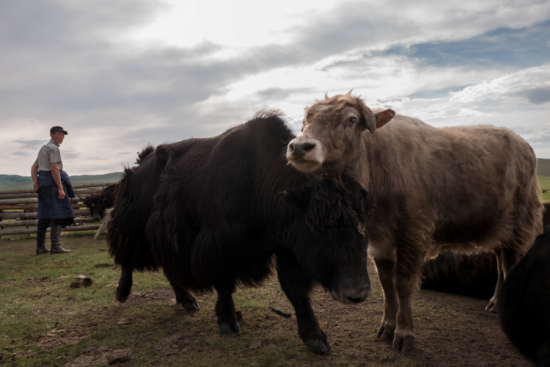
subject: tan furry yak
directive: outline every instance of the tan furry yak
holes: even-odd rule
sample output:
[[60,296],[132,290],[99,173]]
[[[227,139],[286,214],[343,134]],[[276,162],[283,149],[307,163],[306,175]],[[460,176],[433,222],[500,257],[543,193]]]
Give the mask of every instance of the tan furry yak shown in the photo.
[[[380,339],[393,338],[393,349],[408,351],[414,346],[413,320],[410,297],[418,282],[422,263],[440,252],[449,250],[466,253],[493,251],[497,256],[500,284],[511,268],[533,243],[542,230],[542,208],[539,185],[536,175],[536,159],[532,149],[524,140],[510,130],[487,125],[460,127],[435,128],[417,119],[395,114],[393,110],[371,111],[359,97],[352,96],[351,92],[318,101],[305,110],[302,133],[288,144],[287,159],[298,170],[314,174],[333,173],[345,173],[357,179],[374,198],[375,210],[368,226],[370,256],[374,259],[385,295],[384,314],[378,334]],[[498,296],[496,290],[486,309],[494,310]]]

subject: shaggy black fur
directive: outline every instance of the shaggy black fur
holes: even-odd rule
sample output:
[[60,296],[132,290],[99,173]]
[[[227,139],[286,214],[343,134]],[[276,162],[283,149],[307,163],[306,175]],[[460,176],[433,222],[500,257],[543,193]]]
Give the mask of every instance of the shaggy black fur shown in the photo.
[[537,366],[550,366],[550,225],[545,225],[546,232],[538,237],[529,252],[517,263],[501,286],[497,308],[499,320],[503,330],[510,340],[525,356],[535,361]]
[[154,148],[148,145],[142,152],[138,154],[137,166],[130,168],[126,168],[117,188],[115,205],[108,226],[107,239],[110,255],[115,257],[115,263],[119,264],[125,269],[142,271],[147,270],[158,270],[159,268],[151,251],[145,232],[145,226],[150,215],[154,210],[152,198],[160,181],[160,177],[163,172],[165,162],[155,159]]
[[136,160],[136,165],[140,166],[142,162],[151,154],[155,152],[155,148],[153,146],[149,145],[142,150],[143,151],[136,153],[138,154],[138,158]]
[[90,216],[97,219],[103,218],[105,210],[113,207],[116,199],[117,184],[113,184],[106,187],[98,194],[91,195],[83,200],[83,204],[87,206],[90,210]]
[[162,266],[164,273],[176,290],[192,297],[187,291],[206,292],[215,289],[219,295],[216,310],[221,333],[240,332],[231,295],[237,285],[256,286],[272,274],[275,262],[281,287],[295,308],[300,336],[309,349],[323,354],[330,350],[326,337],[311,309],[309,295],[312,285],[317,281],[332,292],[334,297],[343,302],[360,302],[369,294],[370,286],[366,266],[367,237],[364,230],[370,210],[370,201],[367,193],[356,181],[348,177],[313,179],[289,166],[284,156],[287,144],[295,136],[278,116],[267,113],[213,138],[188,140],[158,147],[136,168],[127,170],[120,184],[117,201],[109,223],[108,239],[110,252],[123,269],[117,296],[124,300],[131,288],[131,270],[155,270]]
[[458,294],[484,299],[490,299],[494,294],[498,276],[497,271],[497,264],[495,255],[489,252],[472,255],[468,255],[450,252],[442,253],[436,258],[427,262],[423,265],[421,289],[432,290],[449,293]]
[[[488,299],[492,297],[497,283],[497,262],[494,253],[482,253],[474,255],[468,255],[450,252],[440,253],[438,257],[425,263],[422,270],[422,278],[421,289],[432,290],[443,292],[464,295],[484,299]],[[543,222],[545,226],[550,225],[550,203],[544,203],[545,211],[543,217]]]

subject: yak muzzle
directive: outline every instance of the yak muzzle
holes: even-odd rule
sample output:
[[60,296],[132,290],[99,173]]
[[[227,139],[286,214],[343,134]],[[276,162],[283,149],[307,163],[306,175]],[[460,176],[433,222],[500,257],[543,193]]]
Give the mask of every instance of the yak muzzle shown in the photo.
[[321,142],[302,133],[288,144],[286,156],[289,162],[300,171],[308,173],[316,170],[321,167],[325,159],[324,152]]
[[295,158],[302,158],[307,154],[312,151],[315,147],[315,144],[309,143],[310,142],[305,142],[303,143],[290,143],[288,147],[288,149],[291,155]]
[[331,289],[331,293],[334,299],[344,304],[349,304],[353,303],[355,304],[360,303],[366,300],[371,294],[371,284],[367,284],[357,289],[345,289],[335,290]]

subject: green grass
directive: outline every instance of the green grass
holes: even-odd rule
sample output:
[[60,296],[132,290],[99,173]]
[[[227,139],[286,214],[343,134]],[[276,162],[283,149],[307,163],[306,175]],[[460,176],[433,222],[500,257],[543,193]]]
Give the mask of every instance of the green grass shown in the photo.
[[542,198],[544,202],[550,201],[550,175],[548,176],[538,176],[539,182],[542,189],[544,189],[548,190],[547,192],[542,194]]

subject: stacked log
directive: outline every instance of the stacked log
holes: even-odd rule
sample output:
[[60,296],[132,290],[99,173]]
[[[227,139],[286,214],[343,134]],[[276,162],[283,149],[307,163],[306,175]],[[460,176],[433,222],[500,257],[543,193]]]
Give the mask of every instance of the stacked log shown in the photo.
[[[0,236],[34,234],[37,232],[37,227],[38,195],[30,190],[14,190],[10,191],[0,191]],[[72,187],[77,195],[75,198],[70,199],[75,215],[76,226],[68,227],[62,231],[70,232],[74,231],[97,230],[100,225],[85,225],[88,223],[97,221],[90,217],[89,209],[84,206],[82,202],[86,197],[99,192],[112,183],[98,183],[74,186]]]

